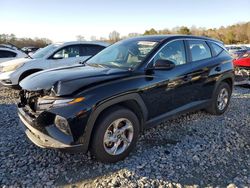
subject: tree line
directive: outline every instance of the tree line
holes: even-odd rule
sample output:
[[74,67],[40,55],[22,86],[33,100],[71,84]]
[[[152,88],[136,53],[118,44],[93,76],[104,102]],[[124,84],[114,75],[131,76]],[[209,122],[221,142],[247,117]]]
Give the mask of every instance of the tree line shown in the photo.
[[170,29],[157,30],[153,28],[146,30],[143,34],[137,33],[131,33],[127,35],[129,36],[120,37],[120,34],[116,31],[111,32],[109,36],[108,42],[115,42],[122,39],[136,36],[149,35],[157,35],[174,34],[178,34],[193,35],[210,37],[216,39],[220,40],[226,44],[249,44],[250,42],[250,22],[246,22],[248,23],[243,23],[235,24],[230,26],[211,29],[209,29],[193,26],[189,28],[185,26],[177,27]]
[[18,38],[13,34],[0,34],[0,44],[12,44],[20,48],[30,46],[41,48],[48,45],[49,44],[53,42],[49,39],[45,38],[33,38],[35,39],[29,38]]
[[[147,35],[156,35],[175,34],[196,35],[209,37],[217,39],[227,44],[250,44],[250,22],[243,23],[235,24],[230,26],[211,29],[208,29],[194,26],[190,27],[183,26],[179,27],[176,27],[172,29],[167,29],[157,30],[153,28],[147,30],[143,33],[130,33],[126,36],[121,36],[119,32],[115,31],[110,32],[108,38],[103,38],[105,37],[98,38],[95,36],[91,36],[90,40],[95,41],[97,40],[112,43],[114,43],[120,40],[132,37]],[[18,38],[13,34],[0,34],[0,44],[6,44],[10,43],[15,45],[21,48],[25,46],[32,46],[41,48],[53,42],[49,39],[45,38]],[[80,35],[76,35],[76,40],[85,40],[84,36]]]

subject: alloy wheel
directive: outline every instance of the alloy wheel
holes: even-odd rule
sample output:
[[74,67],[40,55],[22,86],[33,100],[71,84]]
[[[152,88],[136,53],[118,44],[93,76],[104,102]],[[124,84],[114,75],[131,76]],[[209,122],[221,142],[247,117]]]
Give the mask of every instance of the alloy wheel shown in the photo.
[[122,153],[128,148],[132,141],[134,134],[134,129],[131,121],[125,118],[121,118],[112,122],[107,129],[104,135],[103,142],[104,147],[105,151],[111,155],[118,155]]
[[217,106],[220,111],[224,110],[225,106],[226,107],[229,100],[229,94],[227,89],[226,88],[222,88],[219,93],[217,99]]

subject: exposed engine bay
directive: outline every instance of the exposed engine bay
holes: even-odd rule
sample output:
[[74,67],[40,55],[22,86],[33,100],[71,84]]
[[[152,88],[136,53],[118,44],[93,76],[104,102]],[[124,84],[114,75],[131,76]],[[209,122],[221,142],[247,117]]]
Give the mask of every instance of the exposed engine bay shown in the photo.
[[34,112],[38,111],[37,110],[37,107],[38,99],[46,95],[47,94],[49,94],[49,92],[45,92],[44,90],[37,91],[33,91],[21,90],[19,94],[20,98],[20,102],[18,103],[18,107],[20,108],[29,106],[28,107]]

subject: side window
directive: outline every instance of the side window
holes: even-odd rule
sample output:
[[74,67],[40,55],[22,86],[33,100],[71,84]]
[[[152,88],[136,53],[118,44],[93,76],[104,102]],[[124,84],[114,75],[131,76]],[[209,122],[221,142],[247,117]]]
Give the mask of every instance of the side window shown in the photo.
[[205,41],[195,40],[190,40],[188,41],[189,45],[189,48],[191,52],[192,61],[197,61],[205,59],[210,58],[212,57],[211,52],[209,47],[206,43]]
[[172,61],[176,65],[181,65],[186,63],[186,59],[185,52],[184,42],[181,40],[177,40],[179,41],[175,41],[171,42],[165,46],[165,47],[161,49],[155,57],[154,59],[154,63],[158,60],[160,59],[164,60],[168,60]]
[[216,56],[222,52],[223,50],[224,49],[220,47],[220,46],[216,44],[211,42],[212,43],[210,43],[214,51],[214,56]]
[[0,58],[9,58],[16,57],[17,54],[13,52],[4,50],[0,50]]
[[105,47],[97,45],[82,45],[82,51],[81,56],[93,56],[97,54],[99,52],[105,48]]
[[67,46],[63,48],[54,54],[53,57],[55,59],[62,59],[75,57],[79,57],[80,55],[80,50],[79,45],[70,45],[72,46]]

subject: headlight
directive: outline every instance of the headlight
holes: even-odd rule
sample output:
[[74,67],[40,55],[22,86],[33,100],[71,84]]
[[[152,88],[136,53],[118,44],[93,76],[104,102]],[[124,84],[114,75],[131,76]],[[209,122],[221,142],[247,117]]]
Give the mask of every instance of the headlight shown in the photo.
[[24,65],[24,63],[17,63],[19,64],[14,64],[5,66],[4,65],[1,69],[2,72],[7,72],[15,70],[20,67]]
[[67,99],[63,99],[57,98],[46,97],[42,98],[39,98],[38,100],[38,104],[37,102],[39,109],[48,109],[54,107],[59,107],[71,105],[77,103],[84,101],[84,99],[86,98],[82,97]]

